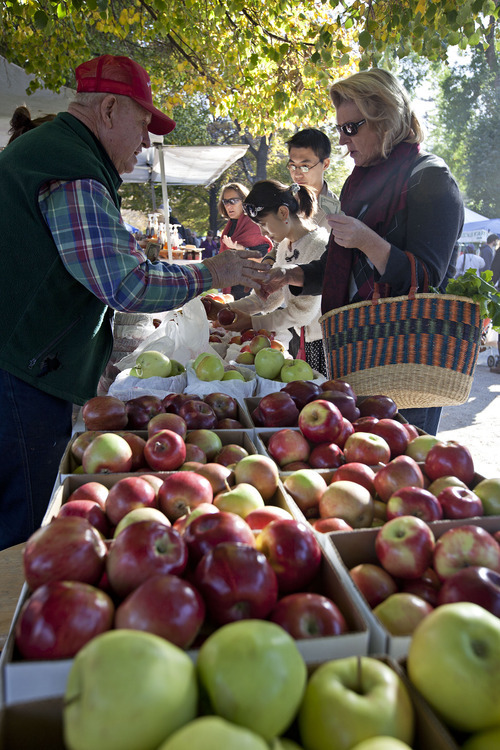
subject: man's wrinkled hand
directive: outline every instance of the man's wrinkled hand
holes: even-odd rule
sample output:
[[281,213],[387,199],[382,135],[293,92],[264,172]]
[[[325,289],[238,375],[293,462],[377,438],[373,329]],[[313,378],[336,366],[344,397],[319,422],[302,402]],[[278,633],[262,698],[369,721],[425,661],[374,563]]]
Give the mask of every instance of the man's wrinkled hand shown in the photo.
[[221,288],[239,285],[259,289],[262,283],[266,283],[270,275],[270,270],[252,258],[262,259],[259,252],[250,250],[227,250],[213,257],[205,259],[204,264],[212,274],[214,287]]

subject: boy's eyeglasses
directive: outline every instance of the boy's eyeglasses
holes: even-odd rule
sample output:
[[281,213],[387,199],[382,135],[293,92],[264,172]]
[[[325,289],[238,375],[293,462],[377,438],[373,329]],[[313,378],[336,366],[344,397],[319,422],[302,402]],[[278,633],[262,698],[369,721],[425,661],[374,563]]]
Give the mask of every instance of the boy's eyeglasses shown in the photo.
[[320,159],[316,164],[309,166],[307,166],[297,165],[292,162],[288,162],[287,166],[289,170],[293,173],[296,171],[300,171],[301,173],[306,174],[312,169],[322,162],[321,161]]
[[223,206],[224,205],[234,205],[240,202],[241,202],[242,199],[238,197],[235,197],[227,199],[222,199]]
[[363,119],[358,122],[349,122],[342,125],[334,125],[339,133],[341,132],[347,136],[355,136],[358,132],[360,126],[366,123],[366,119]]

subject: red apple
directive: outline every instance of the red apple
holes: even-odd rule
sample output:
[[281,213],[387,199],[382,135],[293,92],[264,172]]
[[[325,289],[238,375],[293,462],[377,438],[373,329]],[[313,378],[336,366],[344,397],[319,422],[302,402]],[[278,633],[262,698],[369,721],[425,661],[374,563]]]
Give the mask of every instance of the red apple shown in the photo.
[[186,443],[186,455],[185,460],[180,469],[183,470],[191,470],[194,468],[190,465],[195,463],[194,471],[201,465],[207,462],[207,458],[205,454],[201,448],[193,443]]
[[146,467],[146,463],[144,455],[144,449],[146,444],[146,440],[137,434],[132,432],[120,432],[119,434],[129,445],[132,451],[132,458],[131,471],[137,471]]
[[128,429],[145,430],[151,418],[164,411],[164,407],[160,398],[152,395],[143,395],[135,398],[131,399],[126,402],[126,409],[128,417]]
[[212,514],[203,514],[190,522],[184,530],[184,539],[188,547],[190,562],[196,563],[207,553],[223,542],[238,542],[255,548],[255,540],[254,535],[246,521],[236,514],[222,511]]
[[86,482],[78,487],[68,496],[67,501],[78,500],[82,499],[94,501],[104,508],[107,495],[110,490],[100,482],[92,481],[90,482]]
[[241,332],[241,338],[242,342],[246,342],[251,340],[256,334],[256,331],[250,328],[245,330]]
[[474,478],[474,466],[472,457],[468,448],[453,441],[449,441],[445,443],[436,443],[429,451],[425,459],[425,472],[431,481],[443,476],[455,476],[467,485],[471,484]]
[[425,618],[433,611],[433,607],[425,600],[416,595],[405,592],[396,592],[374,608],[373,611],[374,616],[378,618],[385,628],[392,636],[412,636],[414,632],[421,622]]
[[113,485],[108,494],[105,507],[106,513],[112,524],[115,525],[128,513],[135,508],[144,507],[149,507],[154,508],[158,507],[157,498],[157,494],[153,486],[145,479],[141,476],[129,476],[121,479]]
[[233,322],[236,317],[236,312],[232,310],[225,308],[221,308],[217,314],[217,318],[220,324],[224,326],[229,325]]
[[286,630],[293,638],[298,640],[302,639],[333,636],[345,633],[348,629],[344,616],[338,607],[331,599],[317,593],[299,592],[284,597],[279,601],[269,615],[269,620],[276,623]]
[[390,448],[385,439],[375,434],[364,432],[355,432],[348,437],[344,446],[344,456],[347,463],[354,462],[359,462],[364,463],[370,466],[380,463],[387,463],[390,459]]
[[52,581],[41,586],[31,595],[23,605],[15,625],[15,637],[16,645],[23,657],[30,660],[71,659],[90,640],[101,633],[110,630],[113,624],[114,606],[109,596],[104,592],[88,584],[77,581]]
[[272,434],[267,444],[267,449],[271,457],[277,462],[280,467],[285,467],[286,465],[296,461],[307,461],[310,453],[310,447],[308,442],[300,431],[285,428]]
[[127,410],[124,402],[117,398],[109,395],[96,396],[88,400],[82,407],[82,417],[87,431],[98,430],[102,430],[106,431],[123,429],[127,426],[128,422]]
[[185,442],[181,436],[171,430],[163,430],[147,439],[144,453],[148,466],[156,471],[168,471],[177,470],[185,460],[186,456],[186,449]]
[[245,456],[234,465],[234,477],[236,483],[245,483],[252,484],[260,493],[265,503],[270,502],[279,486],[279,473],[275,461],[268,457],[259,454]]
[[343,519],[354,528],[365,528],[371,525],[374,514],[373,498],[365,487],[355,482],[345,480],[331,483],[324,492],[319,502],[319,513],[322,518],[334,517]]
[[284,479],[283,483],[286,490],[294,500],[302,512],[307,518],[318,515],[320,499],[327,488],[327,484],[323,476],[313,469],[298,469]]
[[300,412],[298,419],[298,425],[300,430],[306,439],[314,443],[329,443],[334,442],[340,433],[343,426],[342,414],[336,406],[332,403],[323,399],[316,399],[305,405]]
[[342,422],[342,427],[340,432],[335,441],[338,446],[343,449],[346,441],[349,436],[355,432],[354,427],[352,423],[348,420],[343,417]]
[[405,454],[411,457],[419,463],[423,463],[430,449],[439,442],[438,438],[433,435],[425,434],[421,434],[409,441]]
[[116,609],[115,628],[123,628],[144,631],[158,635],[183,649],[189,648],[198,634],[205,618],[205,605],[198,591],[188,582],[174,575],[153,575],[133,591]]
[[317,398],[331,402],[338,408],[344,418],[345,418],[352,422],[360,417],[360,413],[358,408],[356,405],[356,399],[342,391],[327,390],[323,389]]
[[353,430],[356,432],[371,432],[371,426],[377,423],[380,420],[374,416],[365,416],[359,418],[353,422]]
[[273,521],[288,519],[292,518],[290,512],[278,506],[268,505],[262,508],[252,511],[246,516],[244,520],[254,533],[258,532]]
[[485,567],[473,566],[461,569],[445,580],[438,594],[438,605],[465,601],[477,604],[500,618],[500,573]]
[[230,468],[224,466],[215,462],[209,462],[196,468],[196,472],[207,479],[211,484],[214,496],[219,493],[229,490],[233,486],[235,481],[234,476],[234,471]]
[[202,503],[194,509],[183,516],[176,519],[172,525],[182,536],[185,532],[187,526],[199,516],[205,514],[219,513],[219,509],[211,503]]
[[181,535],[173,528],[157,521],[147,520],[132,524],[123,529],[110,545],[106,565],[106,570],[111,588],[119,597],[125,597],[153,575],[160,574],[182,575],[186,567],[188,559],[187,547]]
[[100,579],[104,568],[107,552],[107,548],[98,531],[83,517],[70,517],[54,518],[51,523],[38,529],[28,538],[23,551],[23,563],[26,582],[32,591],[44,584],[57,580],[68,580],[79,581],[93,585]]
[[181,406],[190,400],[199,400],[199,396],[194,394],[184,393],[172,393],[165,396],[162,400],[162,405],[165,412],[178,414]]
[[321,518],[311,521],[313,528],[320,533],[328,533],[338,531],[344,532],[353,530],[353,527],[344,520],[339,518],[330,517],[328,518]]
[[386,522],[378,532],[375,543],[375,552],[380,563],[388,573],[398,578],[420,578],[432,563],[435,542],[433,533],[428,525],[420,519],[414,516],[401,516]]
[[185,440],[186,444],[192,443],[200,447],[205,454],[208,462],[213,462],[216,456],[222,448],[222,441],[219,435],[212,430],[201,428],[197,428],[189,431]]
[[296,404],[299,411],[308,403],[321,393],[321,389],[319,385],[311,381],[306,381],[296,380],[288,383],[283,387],[282,391],[290,395]]
[[98,434],[85,450],[82,457],[82,465],[84,473],[97,474],[104,473],[127,472],[131,470],[132,464],[132,449],[126,440],[118,434],[110,432]]
[[344,381],[339,379],[331,379],[323,382],[320,386],[322,390],[331,391],[341,391],[347,394],[356,400],[356,395],[351,385]]
[[400,516],[414,515],[427,523],[443,519],[443,511],[437,499],[433,494],[422,488],[411,486],[406,486],[397,490],[389,499],[386,506],[386,516],[387,520]]
[[217,422],[217,418],[213,409],[205,401],[190,399],[179,408],[179,415],[183,418],[186,423],[188,430],[197,429],[215,429]]
[[393,418],[397,411],[397,405],[390,397],[383,395],[374,395],[365,397],[359,399],[357,403],[361,416],[374,416],[380,419],[385,418]]
[[302,461],[298,460],[299,461],[294,461],[289,464],[286,465],[286,471],[289,472],[296,471],[304,469],[309,469],[311,468],[310,464],[306,461]]
[[184,439],[187,433],[187,426],[185,420],[180,416],[172,412],[163,412],[151,418],[147,425],[148,437],[150,437],[164,429],[168,429],[180,435]]
[[99,431],[88,431],[75,435],[71,441],[69,446],[70,452],[75,459],[77,464],[81,464],[83,455],[87,447],[94,439],[98,435],[102,433]]
[[374,482],[375,489],[380,499],[387,502],[392,495],[398,490],[404,487],[416,487],[423,488],[424,484],[424,479],[420,468],[416,462],[408,456],[404,455],[399,455],[377,471],[375,475]]
[[350,462],[337,468],[332,477],[331,482],[343,481],[344,480],[356,482],[366,488],[373,497],[375,494],[375,488],[374,484],[375,472],[371,467],[366,464],[358,462]]
[[106,538],[110,535],[110,522],[102,506],[94,501],[83,499],[67,500],[61,507],[57,515],[58,518],[70,516],[78,516],[87,519],[91,525],[95,528]]
[[439,493],[437,500],[441,507],[444,518],[451,519],[462,519],[480,516],[483,516],[483,507],[481,499],[471,489],[454,486],[448,486]]
[[247,450],[242,445],[231,443],[229,443],[224,445],[214,458],[214,462],[219,463],[225,466],[231,466],[238,463],[241,460],[249,455]]
[[401,455],[405,452],[410,441],[410,438],[404,425],[392,419],[382,418],[366,430],[384,438],[388,444],[391,450],[391,458]]
[[171,522],[184,515],[203,503],[213,503],[213,489],[207,478],[193,471],[178,471],[166,476],[158,493],[158,506]]
[[371,608],[375,607],[389,596],[398,591],[398,587],[394,579],[384,568],[379,565],[368,563],[361,563],[350,569],[349,573],[353,581],[364,596]]
[[238,420],[230,418],[225,418],[217,421],[216,429],[228,429],[233,430],[238,429],[244,429],[244,425]]
[[314,446],[309,457],[309,463],[312,468],[317,469],[333,469],[341,466],[344,462],[344,458],[342,449],[337,444],[332,442],[333,443],[320,443]]
[[321,549],[315,536],[309,525],[293,519],[286,519],[268,524],[258,535],[256,539],[256,548],[264,553],[276,574],[280,593],[285,594],[302,590],[312,581],[320,569],[321,561]]
[[252,410],[250,415],[254,426],[259,427],[265,426],[264,417],[258,405]]
[[407,422],[402,425],[406,431],[409,437],[410,442],[411,441],[420,435],[420,434],[416,426],[408,423]]
[[500,573],[500,545],[487,530],[472,524],[455,527],[446,531],[437,541],[433,557],[433,567],[439,578],[443,581],[462,568],[473,566],[488,567],[495,571]]
[[278,391],[262,397],[257,408],[266,427],[274,427],[295,426],[297,423],[299,411],[293,398],[287,393],[282,391]]
[[429,603],[435,608],[438,604],[438,595],[441,585],[438,577],[432,568],[429,568],[421,578],[403,581],[401,590],[404,592],[413,594],[420,597]]
[[215,623],[220,625],[245,619],[267,618],[276,603],[278,594],[278,585],[276,575],[265,555],[249,545],[232,542],[222,542],[202,557],[196,568],[194,582],[204,599],[210,616]]

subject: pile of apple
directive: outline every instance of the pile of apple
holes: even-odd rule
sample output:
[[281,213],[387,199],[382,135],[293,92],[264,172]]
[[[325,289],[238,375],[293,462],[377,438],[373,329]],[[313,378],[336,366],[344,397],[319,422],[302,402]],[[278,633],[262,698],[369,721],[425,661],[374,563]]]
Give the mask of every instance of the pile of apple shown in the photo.
[[197,378],[202,381],[210,381],[245,380],[244,376],[238,368],[232,365],[226,366],[221,358],[217,355],[206,352],[201,352],[193,362],[192,366]]
[[185,372],[185,367],[180,363],[161,352],[153,350],[148,350],[141,353],[137,358],[134,367],[130,370],[130,375],[138,378],[145,379],[152,377],[157,377],[166,378],[178,375]]
[[[301,359],[285,357],[285,346],[266,331],[257,332],[250,330],[242,333],[239,338],[242,344],[239,354],[235,357],[235,361],[240,364],[254,365],[256,374],[263,378],[288,383],[294,381],[308,381],[314,379],[314,372],[309,364]],[[232,343],[238,343],[232,339]],[[232,311],[224,311],[230,313]]]
[[263,455],[251,455],[240,460],[233,469],[209,463],[199,469],[173,472],[163,477],[149,475],[122,477],[108,489],[99,482],[88,482],[73,490],[52,521],[38,530],[28,539],[23,554],[24,576],[32,593],[23,606],[16,624],[16,645],[24,659],[70,658],[90,639],[111,628],[137,629],[155,633],[185,649],[220,625],[248,618],[271,619],[297,638],[339,634],[347,631],[345,618],[335,603],[316,591],[323,555],[311,527],[293,519],[287,510],[271,504],[280,483],[275,463]]
[[70,750],[223,750],[404,750],[409,750],[416,735],[416,717],[410,693],[400,674],[381,660],[369,657],[350,657],[324,662],[310,674],[293,639],[273,622],[249,620],[229,624],[210,635],[200,649],[196,663],[174,646],[150,634],[128,631],[103,633],[82,649],[71,666],[64,701],[63,723],[65,746]]
[[162,425],[169,430],[173,428],[168,426],[179,422],[164,415],[175,414],[182,418],[188,429],[243,429],[243,424],[238,420],[239,408],[237,400],[228,394],[215,392],[201,396],[191,393],[170,393],[162,398],[152,395],[143,395],[124,401],[112,396],[96,396],[88,400],[82,407],[82,417],[87,431],[136,430],[147,430],[151,421],[155,419],[155,425]]

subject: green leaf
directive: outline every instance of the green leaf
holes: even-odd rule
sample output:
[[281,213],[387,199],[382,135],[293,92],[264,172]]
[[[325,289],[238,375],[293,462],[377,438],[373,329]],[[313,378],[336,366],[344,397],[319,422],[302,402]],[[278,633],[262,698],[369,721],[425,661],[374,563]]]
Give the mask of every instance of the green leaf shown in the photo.
[[368,31],[364,30],[360,34],[358,39],[359,43],[362,47],[366,49],[370,44],[372,39],[371,35]]
[[40,30],[44,30],[48,23],[48,17],[45,12],[41,10],[37,10],[33,17],[34,26]]

